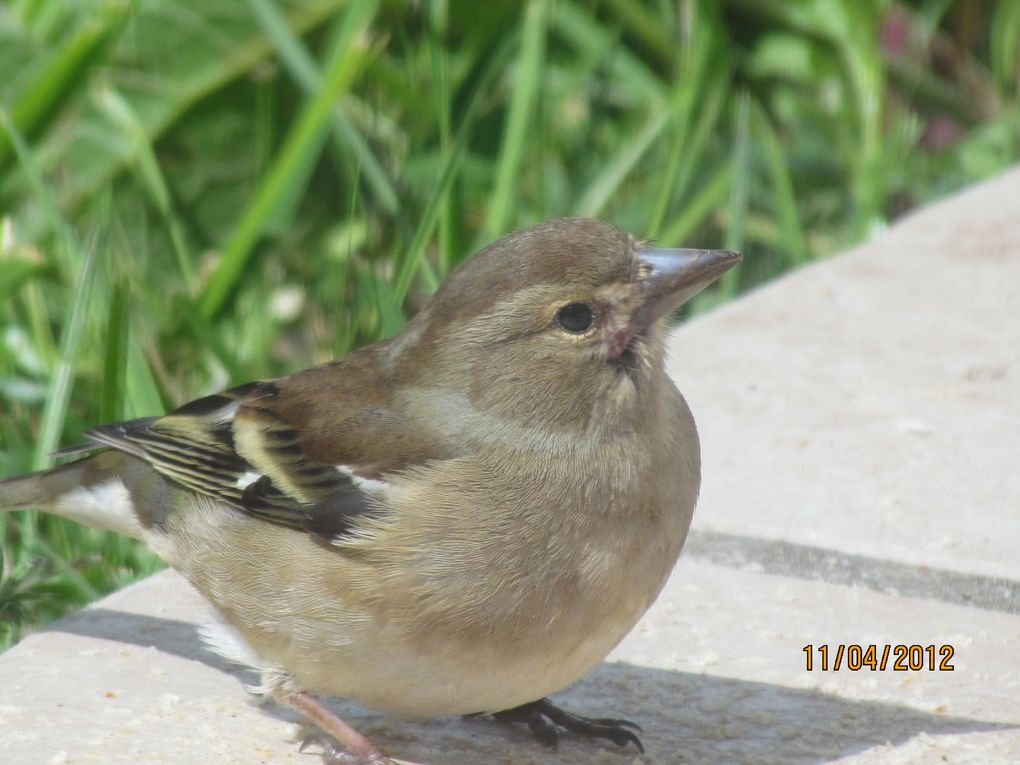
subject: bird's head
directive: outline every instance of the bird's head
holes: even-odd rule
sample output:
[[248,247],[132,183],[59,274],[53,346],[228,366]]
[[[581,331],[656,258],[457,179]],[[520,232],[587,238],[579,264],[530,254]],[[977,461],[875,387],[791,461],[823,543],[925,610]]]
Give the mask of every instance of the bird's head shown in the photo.
[[587,219],[561,219],[510,233],[462,263],[393,344],[394,353],[414,358],[420,384],[464,391],[474,407],[510,419],[551,427],[596,422],[601,413],[635,409],[662,384],[668,384],[663,365],[667,315],[738,262],[740,255],[727,251],[650,248],[613,224]]

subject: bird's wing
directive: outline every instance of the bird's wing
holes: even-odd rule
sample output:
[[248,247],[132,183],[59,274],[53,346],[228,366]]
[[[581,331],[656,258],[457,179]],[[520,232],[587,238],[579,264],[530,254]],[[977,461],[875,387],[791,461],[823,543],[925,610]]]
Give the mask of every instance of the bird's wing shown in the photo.
[[330,369],[319,368],[278,380],[251,383],[193,401],[162,417],[146,418],[97,427],[85,433],[93,443],[131,453],[149,463],[159,473],[183,487],[214,498],[260,519],[310,532],[331,540],[343,535],[354,516],[370,511],[387,485],[380,474],[400,470],[428,456],[413,448],[415,438],[400,438],[399,428],[409,426],[377,400],[367,402],[361,397],[344,396],[335,379],[344,377],[337,364]]

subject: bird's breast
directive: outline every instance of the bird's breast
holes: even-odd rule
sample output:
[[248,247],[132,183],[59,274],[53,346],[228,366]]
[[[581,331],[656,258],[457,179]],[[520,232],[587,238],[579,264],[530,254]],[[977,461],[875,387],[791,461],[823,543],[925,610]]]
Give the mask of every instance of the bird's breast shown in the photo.
[[389,502],[392,525],[379,524],[369,542],[359,543],[358,555],[371,554],[395,589],[393,602],[406,610],[399,618],[461,634],[468,641],[506,640],[510,642],[548,640],[551,633],[624,632],[631,627],[656,597],[676,559],[687,532],[697,494],[697,477],[679,460],[664,470],[658,455],[631,449],[605,453],[596,468],[591,453],[532,460],[527,455],[503,453],[446,461],[398,482]]
[[[634,465],[607,467],[595,474],[568,460],[547,460],[537,475],[503,458],[495,465],[472,459],[448,465],[406,481],[392,499],[399,526],[377,528],[378,537],[354,552],[386,582],[362,608],[381,615],[390,633],[413,645],[415,666],[428,666],[434,690],[445,686],[435,678],[448,678],[457,698],[435,691],[425,703],[444,708],[448,713],[510,707],[559,690],[595,667],[636,623],[658,595],[675,562],[687,532],[697,492],[696,476],[685,483],[683,464],[651,485],[639,482],[648,476]],[[383,556],[366,560],[369,548]],[[381,700],[362,699],[367,704],[380,706]]]

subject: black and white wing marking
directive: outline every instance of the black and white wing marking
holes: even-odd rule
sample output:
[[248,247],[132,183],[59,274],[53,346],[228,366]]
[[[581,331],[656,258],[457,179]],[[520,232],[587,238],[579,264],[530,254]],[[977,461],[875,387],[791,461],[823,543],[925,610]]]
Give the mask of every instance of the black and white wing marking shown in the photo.
[[192,401],[166,416],[137,419],[98,427],[85,433],[93,443],[127,452],[149,463],[160,474],[180,485],[223,502],[257,518],[296,529],[302,529],[332,541],[346,532],[353,517],[371,510],[372,493],[362,489],[362,482],[349,467],[318,464],[307,457],[301,446],[300,434],[266,407],[257,405],[277,395],[278,390],[272,382],[255,382]]

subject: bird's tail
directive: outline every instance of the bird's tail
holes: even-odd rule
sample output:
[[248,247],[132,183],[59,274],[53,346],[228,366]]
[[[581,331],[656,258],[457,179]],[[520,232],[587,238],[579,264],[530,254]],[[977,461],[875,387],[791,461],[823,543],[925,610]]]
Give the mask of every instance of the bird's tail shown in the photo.
[[119,468],[123,457],[114,451],[101,453],[47,470],[0,480],[0,512],[33,509],[61,516],[88,526],[112,531],[137,538],[141,536],[141,528]]
[[0,480],[0,511],[8,511],[28,509],[44,506],[43,495],[39,473]]

